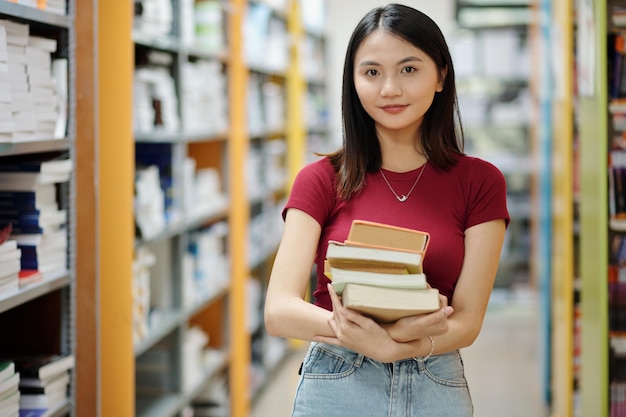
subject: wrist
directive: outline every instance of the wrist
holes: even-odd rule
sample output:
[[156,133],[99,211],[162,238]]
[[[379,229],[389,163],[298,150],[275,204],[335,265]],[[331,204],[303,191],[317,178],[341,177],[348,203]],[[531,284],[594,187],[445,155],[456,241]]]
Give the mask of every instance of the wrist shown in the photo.
[[427,351],[428,353],[424,356],[422,358],[424,361],[428,359],[432,356],[434,351],[435,345],[434,338],[433,340],[432,336],[426,336],[428,337],[422,339],[426,345],[428,350]]

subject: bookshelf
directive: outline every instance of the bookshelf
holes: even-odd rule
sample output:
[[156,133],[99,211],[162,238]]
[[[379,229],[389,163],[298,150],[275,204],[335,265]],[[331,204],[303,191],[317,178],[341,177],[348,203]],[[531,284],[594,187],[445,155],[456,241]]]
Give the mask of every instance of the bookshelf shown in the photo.
[[[0,134],[0,165],[12,164],[20,158],[44,154],[66,156],[75,161],[75,81],[72,69],[75,62],[73,43],[75,32],[72,17],[73,1],[69,0],[59,11],[43,5],[39,9],[22,4],[0,1],[0,25],[4,34],[2,42],[3,57],[3,86],[2,115],[3,125]],[[26,286],[0,293],[0,331],[7,335],[0,347],[0,356],[5,357],[22,354],[65,353],[76,354],[76,337],[72,330],[75,322],[76,306],[74,295],[78,277],[75,260],[76,222],[76,208],[75,177],[72,173],[69,180],[55,186],[55,202],[59,208],[68,211],[63,228],[63,245],[62,267],[54,272],[46,273],[43,280]],[[67,74],[59,78],[66,81],[67,89],[60,89],[50,86],[56,97],[66,96],[66,100],[52,104],[48,100],[42,101],[41,91],[35,88],[37,68],[52,69],[27,58],[23,61],[17,55],[26,57],[27,50],[25,44],[15,44],[15,34],[8,34],[10,25],[18,25],[20,33],[26,27],[27,35],[22,39],[30,43],[33,37],[40,37],[57,41],[54,50],[45,55],[46,65],[57,59],[66,60]],[[48,412],[52,416],[68,415],[74,399],[75,383],[71,383],[71,394],[66,401]],[[57,132],[41,124],[43,112],[53,112],[62,122],[63,128]],[[39,74],[53,82],[50,71]],[[65,117],[60,116],[61,102],[67,110]],[[8,43],[15,47],[7,54]],[[42,260],[38,257],[38,269],[42,268]],[[21,97],[28,90],[28,98]],[[28,121],[21,118],[28,115]],[[46,103],[41,107],[36,103]],[[66,7],[71,13],[65,13]]]
[[564,267],[567,275],[558,281],[562,286],[553,323],[561,329],[563,348],[568,356],[554,363],[554,373],[560,377],[554,391],[554,409],[557,416],[615,415],[615,407],[624,406],[619,396],[624,392],[623,357],[617,345],[620,337],[618,317],[614,316],[617,305],[615,285],[620,285],[617,273],[622,268],[619,252],[614,245],[620,242],[624,232],[620,227],[618,202],[623,194],[613,187],[615,183],[615,168],[619,160],[617,152],[622,152],[619,101],[614,82],[615,65],[614,39],[622,29],[613,23],[614,6],[625,6],[623,1],[591,1],[575,5],[570,1],[557,2],[565,54],[569,59],[569,67],[564,69],[572,81],[573,92],[567,92],[565,98],[572,101],[561,111],[563,134],[561,145],[571,155],[560,180],[569,188],[563,196],[569,203],[569,211],[558,213],[568,227],[561,246],[567,250]]
[[[68,2],[69,15],[64,16],[0,0],[0,16],[31,23],[40,31],[63,33],[64,53],[70,55],[69,133],[61,139],[0,144],[0,161],[19,155],[44,152],[69,152],[76,164],[65,202],[70,207],[70,271],[10,296],[0,295],[0,326],[30,305],[42,305],[59,324],[49,327],[50,343],[75,352],[77,363],[71,401],[53,415],[173,416],[184,412],[207,395],[219,398],[229,416],[247,416],[252,398],[250,375],[253,342],[249,325],[251,272],[259,273],[258,283],[264,282],[277,242],[261,241],[264,255],[252,260],[258,246],[251,246],[250,235],[255,227],[262,235],[269,230],[280,230],[281,220],[278,214],[293,174],[304,164],[307,134],[302,104],[306,88],[298,61],[303,45],[289,39],[299,28],[298,2],[198,1],[174,0],[160,4],[170,4],[168,29],[139,27],[126,1]],[[283,27],[283,43],[272,46],[284,54],[284,66],[279,69],[250,63],[245,59],[244,30],[250,4],[270,5],[272,17]],[[262,80],[260,91],[264,108],[274,110],[268,128],[252,132],[249,120],[250,79]],[[203,42],[193,43],[188,22],[193,14],[208,13],[211,23],[219,16],[221,28],[197,33]],[[263,192],[254,198],[247,182],[250,156],[257,149]],[[146,385],[144,372],[155,362],[166,369],[167,378],[154,377]],[[317,111],[323,115],[323,80],[315,80]],[[215,279],[195,282],[201,271]],[[146,205],[148,211],[135,215],[134,207]],[[147,63],[159,68],[155,72],[142,71]],[[211,91],[204,78],[221,89]],[[315,129],[320,136],[325,129],[316,122]],[[256,292],[260,308],[263,286]],[[148,97],[147,107],[135,100]],[[160,201],[161,206],[149,205],[149,199]],[[263,379],[254,389],[258,392],[267,380]],[[225,43],[211,43],[220,35]],[[157,174],[146,168],[157,165]]]
[[[134,240],[137,296],[141,321],[133,323],[135,370],[135,407],[137,416],[174,415],[210,396],[221,403],[223,413],[245,417],[255,396],[289,348],[285,341],[267,336],[262,323],[263,294],[282,225],[280,213],[289,185],[289,170],[299,169],[303,164],[305,132],[301,105],[303,93],[298,53],[301,46],[294,38],[300,18],[297,1],[172,1],[164,6],[163,19],[155,28],[136,19],[132,33],[135,55],[133,133],[136,184],[135,207],[141,205],[145,211],[134,214],[138,235]],[[188,340],[199,328],[208,339],[209,353],[214,362],[198,378],[189,376]],[[195,37],[187,28],[194,14],[220,26],[196,29]],[[155,360],[173,377],[149,377],[146,371]],[[213,187],[215,194],[191,200],[200,185]],[[205,200],[222,201],[198,213],[198,207]],[[198,270],[198,265],[208,258],[214,259],[206,271]],[[198,112],[202,96],[210,100],[210,107]],[[209,90],[200,95],[203,79],[211,79]],[[198,278],[203,272],[214,277],[207,283]],[[149,274],[149,286],[145,282],[145,274]]]

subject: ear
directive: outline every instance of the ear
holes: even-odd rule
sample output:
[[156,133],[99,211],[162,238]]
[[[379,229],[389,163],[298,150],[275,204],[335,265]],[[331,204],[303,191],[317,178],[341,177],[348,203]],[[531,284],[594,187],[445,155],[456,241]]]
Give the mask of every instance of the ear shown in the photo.
[[436,91],[439,92],[443,91],[443,85],[444,87],[446,77],[447,77],[448,68],[447,66],[442,69],[441,69],[440,73],[439,80]]

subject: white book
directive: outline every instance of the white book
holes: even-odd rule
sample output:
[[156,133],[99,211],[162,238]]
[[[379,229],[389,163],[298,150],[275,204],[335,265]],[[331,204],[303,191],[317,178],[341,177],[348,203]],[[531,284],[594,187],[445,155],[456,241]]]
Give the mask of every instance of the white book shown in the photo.
[[18,250],[17,247],[17,243],[16,241],[11,239],[12,240],[6,240],[4,243],[0,244],[0,254],[1,254]]
[[2,267],[0,270],[0,278],[6,277],[11,275],[18,274],[21,268],[21,263],[19,259],[18,260],[14,260],[6,261],[1,263]]
[[16,249],[16,250],[9,252],[4,253],[0,253],[0,263],[7,261],[14,260],[20,260],[21,258],[21,251],[20,249]]
[[20,45],[8,44],[7,50],[8,56],[8,62],[16,64],[25,64],[26,60],[25,47]]
[[30,35],[28,41],[28,45],[32,47],[36,47],[50,53],[57,51],[57,41],[54,39],[35,36]]
[[22,111],[18,112],[13,112],[13,119],[15,127],[15,131],[34,131],[35,127],[35,116],[33,111]]
[[26,74],[26,67],[25,63],[23,63],[9,62],[8,64],[7,71],[11,73],[22,74]]
[[51,248],[67,248],[67,236],[65,230],[59,230],[46,235],[38,234],[15,234],[11,237],[16,240],[19,246],[22,245],[33,245],[37,246],[37,249],[46,250],[51,250]]
[[53,61],[52,68],[53,77],[55,81],[58,103],[58,116],[54,134],[54,138],[62,138],[66,135],[67,121],[68,81],[68,63],[67,59],[57,59]]
[[11,120],[0,120],[0,133],[4,133],[11,134],[13,133],[15,129],[14,122]]
[[16,22],[9,20],[0,20],[0,24],[6,28],[7,36],[7,43],[16,45],[20,45],[24,46],[28,44],[29,30],[29,25]]
[[16,372],[10,377],[1,382],[0,383],[0,394],[3,393],[13,392],[13,391],[17,390],[19,383],[20,378],[20,374]]

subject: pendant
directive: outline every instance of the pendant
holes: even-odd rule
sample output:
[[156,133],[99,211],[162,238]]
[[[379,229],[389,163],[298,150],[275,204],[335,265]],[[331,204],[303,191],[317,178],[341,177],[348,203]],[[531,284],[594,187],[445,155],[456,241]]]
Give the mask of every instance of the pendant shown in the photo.
[[401,197],[396,196],[396,197],[399,202],[403,202],[407,200],[408,197],[406,195],[402,195]]

